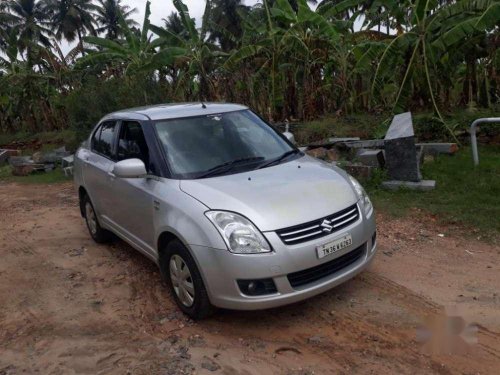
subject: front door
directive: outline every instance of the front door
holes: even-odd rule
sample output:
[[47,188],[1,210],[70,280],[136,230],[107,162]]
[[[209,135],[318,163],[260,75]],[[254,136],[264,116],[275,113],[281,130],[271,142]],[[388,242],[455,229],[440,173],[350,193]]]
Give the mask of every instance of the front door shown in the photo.
[[[113,198],[112,196],[113,207],[111,218],[117,230],[131,242],[155,258],[155,235],[153,222],[155,213],[154,202],[154,194],[158,181],[148,178],[122,178],[114,177],[112,182]],[[117,146],[117,161],[134,158],[141,159],[144,163],[149,173],[150,171],[149,151],[141,124],[135,121],[122,121]]]

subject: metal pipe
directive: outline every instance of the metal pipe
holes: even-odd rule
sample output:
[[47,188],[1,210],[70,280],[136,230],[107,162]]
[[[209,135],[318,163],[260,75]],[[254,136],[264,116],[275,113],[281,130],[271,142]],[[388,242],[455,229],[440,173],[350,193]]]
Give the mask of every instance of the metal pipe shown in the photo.
[[477,146],[476,129],[477,125],[481,123],[500,123],[500,118],[498,117],[494,117],[496,118],[481,118],[474,121],[470,127],[471,139],[472,152],[474,163],[477,166],[479,163],[479,158]]

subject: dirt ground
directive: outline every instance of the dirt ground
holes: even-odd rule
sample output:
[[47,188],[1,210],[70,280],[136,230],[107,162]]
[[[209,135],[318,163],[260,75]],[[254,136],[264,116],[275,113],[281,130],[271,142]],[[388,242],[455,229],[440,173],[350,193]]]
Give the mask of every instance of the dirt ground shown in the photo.
[[[374,374],[387,373],[410,374],[499,374],[500,368],[500,247],[480,241],[474,232],[439,226],[433,218],[416,211],[407,219],[395,219],[378,215],[379,253],[369,270],[341,286],[312,299],[290,306],[268,311],[252,312],[219,311],[213,318],[197,322],[191,321],[181,314],[161,281],[156,266],[120,240],[106,246],[93,243],[79,214],[75,195],[71,183],[43,186],[0,183],[0,374],[36,373],[45,374],[291,374]],[[475,323],[477,343],[462,345],[458,355],[424,348],[417,338],[427,316],[443,316],[454,309],[469,323]]]

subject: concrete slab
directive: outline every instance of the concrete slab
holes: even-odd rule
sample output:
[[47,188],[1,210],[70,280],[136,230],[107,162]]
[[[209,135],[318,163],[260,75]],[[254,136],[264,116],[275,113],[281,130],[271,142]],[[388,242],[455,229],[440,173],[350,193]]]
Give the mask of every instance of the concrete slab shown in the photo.
[[376,140],[370,140],[350,141],[341,143],[346,147],[349,148],[357,149],[366,148],[384,148],[384,140],[378,139],[374,139]]
[[457,144],[455,143],[420,143],[415,146],[419,147],[423,147],[422,148],[425,154],[435,155],[438,154],[446,154],[450,155],[455,154],[458,150],[459,149]]
[[9,153],[8,155],[7,150],[1,150],[0,148],[0,165],[2,165],[6,162],[9,157]]
[[390,181],[386,181],[382,182],[382,187],[389,190],[397,190],[401,188],[404,188],[412,190],[425,191],[429,191],[435,189],[436,185],[436,180],[422,180],[417,182],[409,181],[402,181],[392,180]]
[[7,162],[10,157],[19,155],[21,151],[17,150],[7,149],[0,149],[0,165],[1,165]]
[[358,141],[361,139],[358,137],[349,137],[339,138],[334,137],[326,139],[325,139],[318,142],[314,142],[306,146],[312,147],[331,146],[332,146],[338,143],[343,143],[353,141]]

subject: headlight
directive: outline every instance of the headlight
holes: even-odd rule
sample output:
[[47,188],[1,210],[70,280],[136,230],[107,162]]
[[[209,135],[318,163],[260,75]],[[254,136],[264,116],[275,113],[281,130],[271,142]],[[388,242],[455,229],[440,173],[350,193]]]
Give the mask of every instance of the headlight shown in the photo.
[[371,201],[366,192],[359,182],[353,177],[350,175],[348,175],[351,182],[357,195],[359,200],[361,201],[361,205],[362,205],[364,209],[365,215],[368,215],[372,209],[372,205]]
[[266,253],[271,251],[270,246],[258,229],[247,219],[242,216],[235,213],[223,211],[207,211],[205,214],[208,218],[215,226],[221,234],[228,247],[231,252],[241,254],[245,254]]

